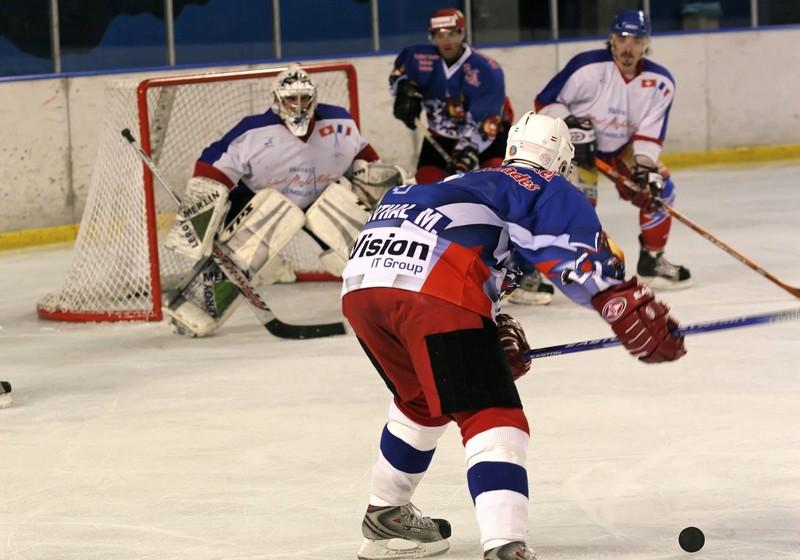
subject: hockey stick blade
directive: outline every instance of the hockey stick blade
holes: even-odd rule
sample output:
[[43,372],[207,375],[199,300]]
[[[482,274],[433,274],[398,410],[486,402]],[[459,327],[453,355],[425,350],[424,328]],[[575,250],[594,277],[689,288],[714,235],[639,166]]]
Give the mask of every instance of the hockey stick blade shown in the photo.
[[[343,322],[309,325],[299,325],[289,324],[279,320],[255,290],[246,276],[229,257],[224,247],[215,241],[212,251],[212,257],[226,276],[236,287],[242,295],[248,302],[257,318],[270,333],[279,338],[296,339],[305,339],[325,337],[345,334],[346,330]],[[181,205],[181,200],[160,172],[156,164],[137,142],[129,129],[124,128],[121,134],[156,178],[160,184],[177,205]]]
[[340,322],[323,324],[305,325],[287,324],[275,318],[264,324],[265,328],[273,335],[280,338],[295,339],[310,339],[342,335],[347,333],[344,324]]
[[[683,336],[764,324],[797,320],[800,319],[800,309],[797,309],[723,319],[679,327],[674,333],[677,336]],[[533,349],[527,352],[525,355],[528,360],[599,349],[622,345],[620,340],[614,336],[609,338],[597,339],[552,346]]]
[[[661,205],[665,211],[691,229],[746,266],[769,280],[795,297],[800,299],[800,288],[789,285],[716,237],[683,214],[665,203]],[[606,162],[596,157],[595,161],[598,168],[604,175],[613,181],[622,182],[629,188],[633,190],[639,190],[634,183],[622,175]]]

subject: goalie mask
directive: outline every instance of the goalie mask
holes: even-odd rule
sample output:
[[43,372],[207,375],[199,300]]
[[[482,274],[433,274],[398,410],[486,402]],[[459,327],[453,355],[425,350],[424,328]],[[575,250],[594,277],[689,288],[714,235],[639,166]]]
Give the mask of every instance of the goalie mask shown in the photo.
[[298,65],[293,64],[286,70],[280,73],[276,78],[273,88],[273,111],[281,117],[290,131],[295,135],[301,137],[306,134],[317,104],[316,87],[311,80],[309,74]]
[[565,175],[569,173],[574,155],[574,147],[570,140],[569,128],[561,118],[555,118],[529,111],[513,126],[509,133],[503,165],[519,164],[532,166],[546,171],[550,171]]

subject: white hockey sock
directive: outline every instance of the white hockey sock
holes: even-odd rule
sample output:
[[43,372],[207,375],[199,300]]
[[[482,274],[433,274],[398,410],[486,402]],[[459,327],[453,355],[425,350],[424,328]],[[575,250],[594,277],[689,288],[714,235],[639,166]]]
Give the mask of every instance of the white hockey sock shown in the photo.
[[525,462],[529,436],[525,431],[512,427],[495,427],[480,433],[468,440],[465,445],[468,484],[476,509],[476,515],[481,533],[481,542],[485,551],[512,541],[527,541],[528,509],[528,486]]
[[401,505],[409,503],[418,484],[423,477],[433,456],[438,440],[446,429],[446,426],[436,427],[423,426],[406,417],[392,401],[389,412],[389,420],[385,426],[381,435],[379,456],[373,468],[372,475],[370,504],[379,506],[392,505]]

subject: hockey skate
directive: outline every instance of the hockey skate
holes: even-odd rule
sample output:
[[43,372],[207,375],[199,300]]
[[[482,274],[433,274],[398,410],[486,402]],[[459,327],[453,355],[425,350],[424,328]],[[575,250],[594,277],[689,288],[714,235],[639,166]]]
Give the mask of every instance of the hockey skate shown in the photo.
[[670,263],[663,255],[663,251],[654,253],[643,248],[641,249],[637,268],[637,272],[641,281],[645,282],[655,289],[670,289],[674,290],[686,288],[691,285],[691,276],[690,272],[686,267]]
[[554,287],[544,282],[541,273],[535,270],[534,272],[524,277],[518,288],[513,291],[509,297],[509,302],[520,305],[546,305],[551,303],[554,292]]
[[5,381],[0,381],[0,409],[5,408],[11,405],[12,401],[11,393],[12,389],[10,383]]
[[533,550],[527,547],[525,543],[519,541],[515,541],[502,546],[485,551],[484,556],[484,560],[537,560]]
[[387,558],[397,559],[430,557],[446,552],[449,548],[448,539],[451,533],[450,523],[443,519],[433,519],[423,516],[416,507],[410,504],[399,506],[388,506],[366,513],[362,525],[362,531],[365,538],[358,552],[358,558],[362,560],[379,560]]

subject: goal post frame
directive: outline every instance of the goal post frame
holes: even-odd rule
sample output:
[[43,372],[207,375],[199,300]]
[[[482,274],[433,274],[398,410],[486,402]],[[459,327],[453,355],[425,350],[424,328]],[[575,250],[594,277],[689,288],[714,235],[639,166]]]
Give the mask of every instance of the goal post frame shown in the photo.
[[[64,309],[39,303],[36,309],[38,315],[45,319],[78,322],[155,321],[163,320],[161,303],[162,297],[161,266],[159,254],[158,213],[155,195],[155,182],[153,174],[146,165],[142,164],[142,181],[147,250],[149,257],[150,294],[151,308],[105,311]],[[139,130],[139,141],[143,151],[152,157],[153,146],[151,140],[150,104],[148,100],[148,93],[155,88],[171,88],[177,86],[234,80],[246,80],[273,77],[289,67],[283,65],[266,68],[235,71],[211,72],[148,78],[140,81],[135,91]],[[341,72],[346,75],[347,93],[349,100],[348,110],[356,125],[360,127],[360,114],[357,75],[353,64],[345,62],[334,62],[302,65],[303,69],[311,74],[323,72]]]

